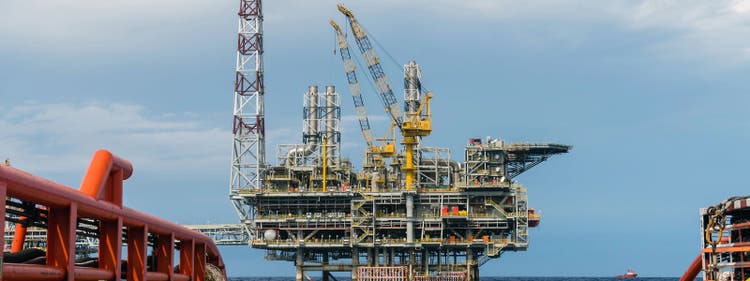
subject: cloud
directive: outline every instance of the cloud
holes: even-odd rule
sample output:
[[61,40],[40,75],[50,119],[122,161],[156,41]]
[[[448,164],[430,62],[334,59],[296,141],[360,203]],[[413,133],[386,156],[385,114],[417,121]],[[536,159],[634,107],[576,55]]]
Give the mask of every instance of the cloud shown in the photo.
[[729,0],[711,1],[689,0],[619,1],[573,1],[553,0],[520,2],[516,1],[477,0],[473,1],[449,1],[419,0],[411,1],[407,5],[421,6],[441,15],[467,19],[509,23],[516,21],[549,23],[548,28],[552,32],[565,32],[560,29],[570,29],[571,24],[597,25],[618,27],[628,31],[644,33],[655,32],[661,35],[642,44],[645,49],[663,57],[707,61],[716,61],[730,64],[747,62],[750,56],[747,51],[750,47],[750,36],[742,36],[750,33],[750,0]]
[[674,57],[684,58],[703,57],[729,63],[747,62],[750,57],[746,51],[750,46],[750,37],[741,35],[750,34],[750,1],[746,0],[720,1],[687,1],[664,0],[660,1],[643,1],[624,14],[625,24],[630,28],[637,30],[646,30],[669,31],[667,36],[653,47],[662,54]]
[[17,48],[42,49],[49,53],[86,54],[93,52],[109,54],[124,51],[160,49],[167,40],[162,39],[167,36],[182,38],[187,37],[199,30],[205,29],[207,23],[212,26],[211,16],[220,15],[221,10],[237,3],[233,1],[188,0],[162,0],[158,1],[138,0],[116,0],[112,1],[74,0],[45,1],[41,0],[8,0],[0,2],[0,33],[4,38],[4,43]]
[[[92,154],[99,149],[107,149],[133,162],[137,171],[158,171],[162,173],[175,175],[179,174],[206,175],[224,174],[229,168],[231,153],[231,134],[228,124],[219,128],[203,122],[200,116],[190,112],[178,113],[150,114],[146,108],[135,104],[89,102],[85,103],[49,103],[28,102],[9,108],[1,108],[0,119],[0,157],[9,157],[15,166],[36,173],[80,174],[87,165]],[[299,136],[298,130],[281,127],[267,129],[267,151],[268,161],[273,162],[277,143],[294,143]]]
[[[750,0],[729,0],[707,1],[694,0],[614,1],[575,1],[553,0],[531,1],[489,0],[457,1],[444,0],[384,1],[344,1],[370,26],[390,23],[405,24],[403,18],[446,19],[431,29],[422,32],[441,33],[440,24],[463,24],[468,33],[475,24],[518,24],[541,23],[552,35],[577,38],[584,28],[579,25],[616,27],[612,32],[659,33],[656,38],[643,34],[648,41],[638,45],[660,56],[732,63],[746,62],[750,57],[746,50],[750,47],[750,29]],[[50,2],[41,0],[8,0],[0,2],[0,34],[5,39],[0,48],[12,48],[17,51],[44,50],[45,54],[88,55],[92,53],[109,54],[121,52],[168,51],[180,46],[211,43],[207,36],[231,36],[236,25],[238,1],[184,0],[169,0],[157,1],[137,0],[125,1],[63,0]],[[341,18],[334,8],[337,0],[312,1],[302,0],[285,0],[264,3],[266,27],[287,40],[308,36],[330,34],[324,21],[327,17]],[[548,40],[538,43],[548,45]]]
[[3,145],[0,156],[10,157],[15,166],[35,172],[70,173],[78,174],[82,172],[80,167],[86,167],[92,153],[101,148],[107,149],[133,162],[136,170],[149,170],[172,174],[183,173],[208,167],[227,170],[231,135],[228,129],[214,128],[200,122],[198,118],[184,118],[179,114],[175,116],[165,115],[151,115],[141,106],[130,104],[72,103],[58,103],[48,104],[32,102],[5,109],[0,116],[0,141]]

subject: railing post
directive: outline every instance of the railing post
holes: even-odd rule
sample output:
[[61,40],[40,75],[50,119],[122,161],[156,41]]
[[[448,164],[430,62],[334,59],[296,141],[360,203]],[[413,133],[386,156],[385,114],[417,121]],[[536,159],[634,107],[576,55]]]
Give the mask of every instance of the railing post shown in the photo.
[[172,281],[173,279],[174,272],[173,268],[174,264],[174,234],[173,233],[169,234],[163,234],[157,236],[157,243],[154,248],[154,255],[156,262],[156,269],[155,271],[167,274],[168,276],[168,280]]
[[189,276],[193,281],[194,265],[194,256],[195,258],[194,252],[195,244],[193,240],[181,240],[180,245],[180,263],[179,265],[180,273]]
[[127,240],[128,244],[127,267],[127,281],[145,281],[147,266],[146,268],[147,254],[147,249],[148,227],[144,226],[140,227],[133,226],[128,228]]
[[202,243],[195,243],[195,266],[194,271],[193,280],[198,281],[205,281],[206,275],[206,245]]
[[[1,209],[0,210],[0,230],[2,230],[2,233],[5,233],[5,223],[6,205],[5,201],[7,200],[3,199],[3,205]],[[0,182],[0,198],[5,198],[6,198],[7,194],[7,184],[4,182]],[[3,279],[2,268],[3,258],[4,257],[0,256],[0,281],[4,280]],[[0,249],[5,249],[5,239],[0,239]]]
[[48,266],[52,266],[64,270],[66,278],[63,280],[74,281],[75,255],[76,228],[77,226],[77,203],[73,202],[69,207],[50,207],[48,217],[47,244],[48,248],[46,254]]
[[116,220],[108,221],[101,221],[100,224],[99,245],[98,250],[99,264],[99,268],[114,272],[115,280],[119,280],[121,278],[122,270],[121,266],[122,248],[121,242],[122,240],[122,218],[118,217]]

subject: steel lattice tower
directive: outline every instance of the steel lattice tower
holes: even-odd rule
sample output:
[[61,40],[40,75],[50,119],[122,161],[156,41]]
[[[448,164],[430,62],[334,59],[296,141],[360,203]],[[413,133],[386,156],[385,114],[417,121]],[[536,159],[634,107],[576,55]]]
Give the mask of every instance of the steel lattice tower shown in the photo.
[[240,0],[236,69],[234,91],[233,122],[233,138],[230,183],[230,198],[243,224],[251,237],[256,237],[252,224],[255,214],[255,205],[241,199],[238,195],[242,190],[258,190],[262,189],[266,165],[265,150],[263,60],[262,19],[263,21],[261,0]]

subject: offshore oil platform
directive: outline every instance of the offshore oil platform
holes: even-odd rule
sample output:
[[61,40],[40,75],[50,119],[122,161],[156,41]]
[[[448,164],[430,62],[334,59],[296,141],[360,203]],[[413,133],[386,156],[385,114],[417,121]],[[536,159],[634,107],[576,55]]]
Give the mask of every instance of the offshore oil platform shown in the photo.
[[529,228],[539,224],[540,215],[528,206],[526,189],[514,181],[515,177],[556,154],[569,152],[571,146],[541,143],[507,143],[498,139],[470,139],[463,153],[463,162],[453,161],[449,149],[424,146],[422,140],[432,132],[430,104],[433,93],[423,88],[421,67],[412,60],[404,66],[404,103],[399,103],[365,30],[349,9],[339,3],[338,10],[345,16],[368,73],[391,123],[383,138],[373,138],[357,74],[357,64],[352,56],[343,28],[331,19],[330,23],[338,37],[338,51],[341,56],[362,135],[367,146],[360,170],[341,155],[341,100],[335,86],[309,86],[303,97],[302,143],[278,145],[276,165],[266,161],[263,67],[262,12],[261,0],[241,0],[234,102],[232,170],[230,184],[230,196],[252,247],[267,250],[266,259],[294,262],[297,280],[309,279],[308,271],[321,271],[323,280],[335,279],[331,272],[351,272],[351,280],[478,280],[480,266],[505,252],[526,250],[529,244]]

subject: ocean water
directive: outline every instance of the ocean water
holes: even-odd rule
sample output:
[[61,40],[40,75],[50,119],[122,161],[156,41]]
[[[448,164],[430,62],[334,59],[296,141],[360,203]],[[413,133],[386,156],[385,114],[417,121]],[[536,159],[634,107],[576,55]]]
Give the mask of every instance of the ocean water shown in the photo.
[[[593,277],[481,277],[481,281],[621,281],[624,279]],[[294,280],[294,277],[230,277],[228,281],[287,281]],[[676,277],[661,277],[657,278],[639,277],[635,281],[676,281],[681,278]],[[340,281],[352,281],[348,278],[340,277],[335,277]],[[317,281],[321,279],[312,278]]]

